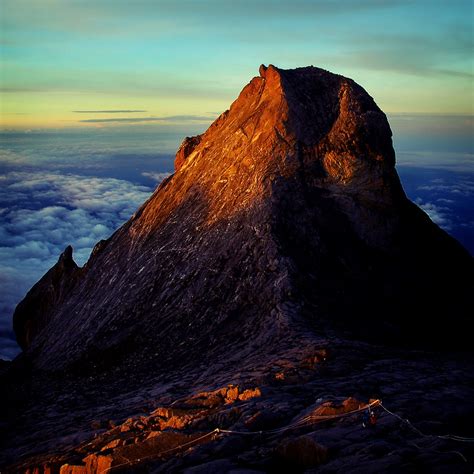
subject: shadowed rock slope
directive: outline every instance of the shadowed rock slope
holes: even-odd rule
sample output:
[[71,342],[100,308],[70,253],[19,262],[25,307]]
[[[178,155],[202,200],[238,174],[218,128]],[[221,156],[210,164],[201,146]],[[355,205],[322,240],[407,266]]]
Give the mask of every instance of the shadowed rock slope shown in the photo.
[[18,305],[13,316],[14,328],[20,347],[25,351],[31,344],[31,342],[42,329],[47,325],[54,310],[67,296],[78,280],[81,271],[72,258],[73,250],[69,245],[60,256],[58,261],[41,279]]
[[469,313],[468,297],[472,279],[472,262],[466,251],[406,198],[397,176],[389,122],[370,96],[352,80],[312,67],[289,70],[261,66],[260,73],[243,90],[236,101],[201,136],[185,139],[176,156],[174,175],[164,181],[133,217],[108,240],[99,244],[77,279],[64,272],[64,282],[45,286],[45,276],[18,306],[14,320],[17,335],[34,367],[52,370],[79,367],[83,370],[92,365],[105,369],[122,365],[138,368],[152,364],[161,370],[198,360],[199,364],[223,355],[242,361],[257,351],[279,350],[334,330],[345,331],[354,336],[398,344],[461,344]]

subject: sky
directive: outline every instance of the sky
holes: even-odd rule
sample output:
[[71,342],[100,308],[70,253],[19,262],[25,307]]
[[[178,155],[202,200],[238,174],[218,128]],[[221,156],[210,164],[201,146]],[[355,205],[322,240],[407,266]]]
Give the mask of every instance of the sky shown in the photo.
[[1,128],[97,127],[152,122],[172,125],[189,121],[205,121],[205,117],[225,110],[241,88],[257,71],[260,63],[271,63],[284,68],[306,65],[315,65],[351,77],[370,91],[381,108],[388,113],[408,113],[473,115],[473,78],[473,1],[466,0],[133,0],[0,0],[2,120]]
[[290,1],[122,0],[0,0],[0,358],[10,359],[20,353],[12,330],[12,314],[17,303],[54,263],[67,245],[73,245],[76,263],[84,265],[95,242],[111,235],[149,196],[160,181],[173,172],[173,156],[184,137],[202,133],[223,110],[227,109],[246,83],[257,74],[259,65],[272,63],[283,68],[314,65],[351,77],[364,87],[387,115],[392,129],[398,172],[407,195],[437,223],[474,254],[474,182],[473,1],[295,0]]

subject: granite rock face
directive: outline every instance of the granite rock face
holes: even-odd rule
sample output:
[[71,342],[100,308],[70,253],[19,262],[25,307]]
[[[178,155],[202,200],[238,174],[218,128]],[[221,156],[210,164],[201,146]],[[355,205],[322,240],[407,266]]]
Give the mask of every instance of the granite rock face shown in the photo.
[[[279,347],[280,341],[297,341],[314,331],[324,334],[327,329],[349,330],[355,337],[374,338],[384,342],[430,344],[442,335],[443,344],[459,343],[469,314],[466,306],[472,278],[472,262],[466,251],[406,198],[396,172],[390,127],[385,116],[365,90],[351,80],[314,67],[286,70],[263,66],[234,102],[201,136],[185,139],[176,156],[176,173],[161,184],[149,200],[107,242],[101,243],[81,271],[72,266],[65,286],[49,288],[49,272],[18,307],[15,317],[17,336],[37,367],[55,370],[95,360],[104,366],[120,364],[131,357],[135,362],[157,360],[161,367],[226,353],[228,340],[238,347],[239,358],[252,353],[251,347]],[[454,324],[444,327],[447,314]],[[40,310],[30,310],[41,300]]]

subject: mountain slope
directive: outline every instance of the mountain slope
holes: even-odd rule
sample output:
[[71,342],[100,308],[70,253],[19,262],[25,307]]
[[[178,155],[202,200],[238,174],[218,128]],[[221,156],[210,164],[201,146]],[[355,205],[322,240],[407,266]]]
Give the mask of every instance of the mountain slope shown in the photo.
[[[390,128],[386,118],[369,95],[351,80],[313,67],[286,70],[261,66],[260,77],[253,78],[236,100],[201,136],[186,139],[176,155],[176,170],[124,226],[96,248],[76,284],[64,297],[45,307],[44,314],[28,313],[28,305],[22,302],[14,317],[19,339],[26,331],[20,322],[39,318],[48,323],[32,340],[26,354],[39,369],[98,366],[105,370],[118,366],[141,367],[158,366],[162,372],[181,364],[211,361],[228,353],[229,343],[237,360],[244,360],[259,351],[284,351],[317,335],[324,337],[332,331],[349,331],[352,336],[400,344],[460,344],[469,316],[468,306],[472,277],[472,262],[466,251],[406,198],[397,176]],[[445,326],[447,315],[456,325]]]

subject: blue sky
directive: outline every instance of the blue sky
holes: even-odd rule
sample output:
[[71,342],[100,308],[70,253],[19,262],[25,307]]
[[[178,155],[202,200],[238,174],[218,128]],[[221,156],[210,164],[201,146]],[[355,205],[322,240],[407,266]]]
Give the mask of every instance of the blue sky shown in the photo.
[[95,242],[112,234],[150,194],[157,183],[173,170],[173,156],[183,137],[203,132],[220,112],[226,110],[245,84],[258,73],[259,63],[272,63],[283,68],[314,65],[351,77],[363,86],[387,114],[394,134],[398,170],[408,196],[430,215],[433,220],[463,243],[474,255],[473,55],[473,1],[405,0],[302,0],[284,1],[214,0],[0,0],[0,357],[13,358],[18,352],[11,325],[12,312],[25,293],[55,262],[65,247],[72,243],[78,263],[84,264]]
[[[172,123],[187,121],[185,116],[203,116],[223,111],[245,83],[255,74],[260,63],[272,63],[281,67],[293,67],[313,64],[351,77],[368,89],[383,110],[390,113],[473,114],[472,76],[473,24],[473,2],[460,0],[356,0],[232,0],[108,0],[1,0],[1,51],[2,127],[7,128],[28,128],[96,126],[100,123],[81,121],[98,118],[96,114],[77,115],[74,110],[138,110],[146,112],[122,113],[119,118],[134,120],[182,116]],[[100,119],[117,118],[115,114],[101,114]],[[114,126],[118,122],[103,122],[99,126]]]

